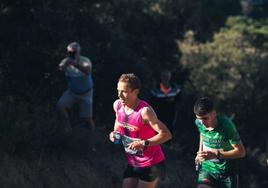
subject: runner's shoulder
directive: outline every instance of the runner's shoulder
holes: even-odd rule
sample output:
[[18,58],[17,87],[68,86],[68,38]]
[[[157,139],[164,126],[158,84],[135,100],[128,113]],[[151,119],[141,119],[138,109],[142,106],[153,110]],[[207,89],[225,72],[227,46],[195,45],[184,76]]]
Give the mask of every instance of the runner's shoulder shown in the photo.
[[120,99],[118,99],[114,101],[113,106],[114,110],[117,111],[119,103],[120,103]]
[[157,116],[152,107],[150,106],[145,106],[144,108],[143,106],[141,113],[142,118],[146,123],[149,119],[150,121],[157,118]]
[[218,123],[222,125],[223,126],[228,126],[233,125],[233,123],[231,119],[232,118],[227,117],[229,116],[223,115],[218,115],[217,118]]

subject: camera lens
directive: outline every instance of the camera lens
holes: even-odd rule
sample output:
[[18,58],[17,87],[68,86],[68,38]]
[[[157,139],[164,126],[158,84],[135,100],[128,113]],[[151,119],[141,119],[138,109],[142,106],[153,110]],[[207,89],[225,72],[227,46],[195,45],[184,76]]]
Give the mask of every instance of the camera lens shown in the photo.
[[75,51],[73,52],[68,52],[68,56],[71,58],[75,59],[76,52]]

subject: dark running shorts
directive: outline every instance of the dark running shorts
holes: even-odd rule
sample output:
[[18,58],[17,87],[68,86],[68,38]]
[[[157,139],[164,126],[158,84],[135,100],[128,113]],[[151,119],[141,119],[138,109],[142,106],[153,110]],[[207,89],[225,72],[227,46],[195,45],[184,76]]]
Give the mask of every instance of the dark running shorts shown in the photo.
[[228,175],[215,174],[202,170],[199,171],[198,182],[196,183],[201,184],[205,184],[213,187],[222,188],[233,188],[232,183],[233,185],[233,177]]
[[133,177],[138,178],[141,180],[148,182],[152,182],[153,181],[157,178],[164,178],[165,174],[165,162],[163,161],[159,163],[150,167],[134,167],[130,165],[128,165],[124,172],[123,177],[125,178],[129,178]]

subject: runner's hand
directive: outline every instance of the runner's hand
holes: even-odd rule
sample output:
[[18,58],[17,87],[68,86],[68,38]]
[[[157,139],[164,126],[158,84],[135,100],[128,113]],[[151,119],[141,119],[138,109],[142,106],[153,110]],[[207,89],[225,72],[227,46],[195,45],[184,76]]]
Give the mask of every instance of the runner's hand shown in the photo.
[[195,164],[200,164],[204,159],[205,161],[204,157],[201,157],[201,156],[198,151],[197,154],[195,158]]
[[111,142],[114,142],[115,141],[114,136],[114,131],[113,131],[109,134],[109,138]]
[[212,159],[217,158],[217,154],[215,152],[209,151],[199,151],[201,152],[197,152],[197,155],[198,159],[208,160]]
[[141,150],[144,146],[144,141],[142,140],[136,140],[138,141],[134,141],[130,143],[129,142],[128,148],[133,150],[136,151]]

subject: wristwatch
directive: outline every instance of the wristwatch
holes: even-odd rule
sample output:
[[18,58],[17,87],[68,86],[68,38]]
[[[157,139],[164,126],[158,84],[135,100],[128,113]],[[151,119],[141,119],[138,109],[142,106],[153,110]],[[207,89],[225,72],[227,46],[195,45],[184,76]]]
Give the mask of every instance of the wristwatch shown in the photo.
[[218,160],[221,160],[221,154],[218,150],[216,157]]
[[148,147],[149,145],[149,141],[148,140],[144,140],[144,147]]

